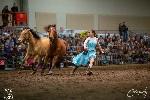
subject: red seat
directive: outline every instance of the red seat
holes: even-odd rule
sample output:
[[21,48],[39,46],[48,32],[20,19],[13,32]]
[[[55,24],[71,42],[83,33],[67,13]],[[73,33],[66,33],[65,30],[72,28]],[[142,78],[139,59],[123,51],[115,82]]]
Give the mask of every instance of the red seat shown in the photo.
[[16,19],[17,25],[27,25],[27,13],[23,12],[17,12],[16,15]]

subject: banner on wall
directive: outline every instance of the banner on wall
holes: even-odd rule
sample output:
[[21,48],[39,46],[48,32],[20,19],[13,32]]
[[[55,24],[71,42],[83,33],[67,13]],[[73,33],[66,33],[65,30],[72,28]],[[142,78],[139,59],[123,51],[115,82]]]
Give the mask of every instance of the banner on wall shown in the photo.
[[76,35],[74,34],[79,34],[88,30],[74,30],[68,29],[64,29],[64,31],[60,31],[59,34],[59,35],[69,37],[71,37],[69,36],[73,37]]
[[[86,36],[87,35],[87,31],[89,30],[79,30],[65,29],[60,29],[58,32],[59,36],[62,37],[62,36],[69,37],[75,37],[76,34],[78,34],[82,37]],[[97,37],[104,37],[104,38],[108,36],[106,35],[110,35],[111,38],[114,34],[116,35],[120,35],[115,31],[104,31],[96,30]],[[47,37],[48,35],[48,33],[46,32],[44,33],[40,33],[38,34],[42,37]]]

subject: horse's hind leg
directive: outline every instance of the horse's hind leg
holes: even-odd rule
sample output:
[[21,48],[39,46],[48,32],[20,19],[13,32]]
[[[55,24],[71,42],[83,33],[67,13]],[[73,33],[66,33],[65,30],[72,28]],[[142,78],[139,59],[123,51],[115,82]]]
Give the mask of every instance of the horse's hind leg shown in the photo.
[[[34,59],[34,65],[32,65],[32,68],[33,72],[31,73],[32,75],[36,73],[39,67],[41,60],[41,58],[39,58],[39,60],[37,55]],[[34,67],[35,65],[35,69]],[[37,60],[38,60],[38,61],[37,62]]]
[[50,58],[49,70],[50,71],[46,74],[48,75],[53,74],[51,72],[52,64],[52,60],[54,59]]
[[42,68],[41,75],[43,75],[44,71],[45,70],[49,59],[48,58],[47,56],[45,59],[44,57],[44,64],[42,64]]
[[48,75],[49,75],[53,74],[52,70],[56,64],[57,61],[59,57],[58,56],[54,56],[54,58],[52,60],[52,65],[50,69],[49,68],[49,72]]
[[63,63],[63,57],[58,57],[55,64],[56,68],[60,68],[58,69],[61,70],[61,65],[59,64]]
[[18,73],[19,75],[21,72],[21,71],[24,67],[25,60],[26,62],[29,57],[29,55],[26,55],[21,63]]

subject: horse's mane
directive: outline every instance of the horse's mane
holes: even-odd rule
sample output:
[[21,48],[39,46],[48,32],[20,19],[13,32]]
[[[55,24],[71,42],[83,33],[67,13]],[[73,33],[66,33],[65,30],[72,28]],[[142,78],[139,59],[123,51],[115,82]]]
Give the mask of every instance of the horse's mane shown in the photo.
[[30,31],[32,34],[34,38],[39,39],[40,39],[40,36],[32,29],[30,29]]
[[39,39],[40,39],[40,36],[36,33],[37,32],[32,29],[28,27],[24,27],[23,30],[26,29],[30,29],[30,31],[34,38]]

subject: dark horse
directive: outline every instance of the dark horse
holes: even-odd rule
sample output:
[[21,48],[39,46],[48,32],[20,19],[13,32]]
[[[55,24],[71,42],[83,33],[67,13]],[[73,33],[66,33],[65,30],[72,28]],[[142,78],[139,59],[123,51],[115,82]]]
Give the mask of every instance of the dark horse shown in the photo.
[[58,38],[56,30],[56,26],[54,25],[49,25],[48,30],[49,35],[49,39],[52,44],[52,45],[50,49],[50,64],[49,71],[48,75],[53,73],[52,70],[54,67],[54,66],[59,65],[60,65],[60,62],[62,62],[63,58],[65,55],[67,51],[68,43],[64,40],[60,38]]

